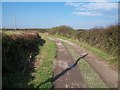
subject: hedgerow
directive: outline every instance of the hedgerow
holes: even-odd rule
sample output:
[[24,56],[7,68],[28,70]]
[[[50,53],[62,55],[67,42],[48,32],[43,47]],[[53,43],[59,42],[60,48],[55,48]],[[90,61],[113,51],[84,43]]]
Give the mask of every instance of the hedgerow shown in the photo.
[[[2,69],[3,77],[3,87],[15,87],[12,85],[16,85],[11,83],[15,81],[14,80],[13,78],[15,78],[18,76],[14,77],[14,75],[17,73],[27,73],[31,72],[31,71],[34,67],[35,56],[39,53],[39,49],[40,49],[39,47],[43,45],[45,42],[45,40],[41,39],[41,38],[37,32],[29,32],[19,31],[17,32],[7,31],[2,33],[2,65],[3,71]],[[16,82],[17,84],[17,80],[16,78]]]

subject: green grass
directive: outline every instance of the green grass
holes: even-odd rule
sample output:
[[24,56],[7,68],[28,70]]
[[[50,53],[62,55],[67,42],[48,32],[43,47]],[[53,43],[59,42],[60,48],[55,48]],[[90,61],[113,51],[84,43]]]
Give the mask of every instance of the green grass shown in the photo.
[[103,60],[105,60],[110,66],[112,68],[115,70],[119,69],[118,68],[118,56],[116,55],[117,56],[113,55],[112,55],[104,51],[94,47],[86,43],[80,42],[76,39],[72,38],[69,38],[58,35],[55,35],[55,37],[61,38],[69,41],[75,43],[88,50]]
[[[85,82],[87,83],[89,88],[107,88],[106,84],[103,82],[99,76],[92,68],[87,62],[82,59],[79,64],[80,65],[80,69],[81,73],[84,78]],[[66,43],[63,43],[64,45],[68,50],[72,56],[75,60],[79,57],[81,56],[76,52],[78,51],[74,51],[76,50],[71,46]]]
[[[43,39],[47,40],[46,41],[45,45],[41,48],[40,53],[41,51],[40,55],[38,55],[36,59],[37,59],[37,62],[38,64],[35,71],[36,71],[34,74],[35,77],[34,80],[32,80],[30,84],[34,84],[34,86],[35,88],[39,86],[39,84],[40,84],[49,78],[52,77],[53,73],[53,66],[54,68],[53,63],[55,59],[56,51],[56,46],[54,42],[49,40],[44,36],[46,35],[41,35]],[[51,86],[52,88],[52,84],[53,83],[50,82],[46,83],[39,87],[40,88],[48,88],[48,90]]]

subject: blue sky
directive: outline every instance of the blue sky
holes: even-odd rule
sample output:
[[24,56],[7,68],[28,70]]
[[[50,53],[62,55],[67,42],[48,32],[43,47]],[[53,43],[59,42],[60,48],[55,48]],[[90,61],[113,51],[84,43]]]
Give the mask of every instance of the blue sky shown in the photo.
[[2,27],[10,28],[14,28],[15,16],[16,18],[17,29],[18,28],[50,28],[55,26],[66,25],[70,26],[76,29],[81,28],[91,28],[95,27],[104,26],[102,27],[108,26],[112,24],[117,24],[118,20],[118,7],[117,0],[116,0],[116,4],[114,0],[114,4],[112,1],[112,0],[109,1],[105,0],[101,0],[101,2],[98,2],[98,0],[93,0],[93,2],[89,2],[90,1],[88,0],[88,2],[4,2],[2,4]]

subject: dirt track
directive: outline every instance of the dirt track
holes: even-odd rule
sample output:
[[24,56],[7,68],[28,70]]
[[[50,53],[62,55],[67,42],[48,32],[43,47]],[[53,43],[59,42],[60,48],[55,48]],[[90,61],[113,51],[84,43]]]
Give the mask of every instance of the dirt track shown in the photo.
[[[55,37],[56,42],[57,40],[58,52],[57,62],[61,62],[60,61],[62,62],[63,59],[65,63],[66,61],[68,65],[69,64],[73,62],[72,58],[70,56],[61,43],[58,43],[59,42],[65,42],[69,44],[81,55],[83,55],[83,53],[89,52],[89,54],[86,58],[85,56],[85,61],[90,64],[90,65],[99,75],[107,85],[111,88],[117,88],[118,86],[118,73],[110,68],[109,65],[106,65],[108,64],[103,61],[105,60],[102,60],[96,56],[92,54],[92,53],[85,49],[75,44],[62,39],[56,38]],[[56,87],[65,87],[66,83],[68,83],[68,85],[71,81],[74,82],[71,80],[66,82],[65,80],[64,82],[65,79],[69,77],[70,78],[71,78],[74,80],[76,80],[77,79],[77,80],[77,82],[79,77],[82,78],[82,76],[81,75],[77,75],[76,71],[74,69],[73,71],[71,70],[72,71],[67,74],[74,73],[74,74],[74,76],[73,76],[72,74],[70,77],[66,75],[67,76],[62,77],[62,78],[55,82]],[[58,71],[59,72],[64,69],[63,66],[64,68],[64,64],[61,63],[63,67],[56,66],[55,73],[55,75]],[[84,85],[85,84],[81,84],[80,87],[83,87]],[[78,76],[76,77],[78,78],[74,79],[73,78],[75,76]],[[59,65],[59,63],[56,64]],[[61,85],[58,84],[61,83]],[[69,61],[66,60],[71,60]],[[77,72],[79,72],[78,70]]]
[[[86,85],[85,85],[84,81],[80,73],[79,67],[77,66],[74,68],[73,68],[69,71],[63,75],[58,79],[54,82],[54,88],[85,88],[88,86]],[[72,65],[75,61],[63,45],[60,41],[56,41],[57,49],[57,57],[54,73],[54,75],[56,75],[64,70],[70,66],[68,65]]]

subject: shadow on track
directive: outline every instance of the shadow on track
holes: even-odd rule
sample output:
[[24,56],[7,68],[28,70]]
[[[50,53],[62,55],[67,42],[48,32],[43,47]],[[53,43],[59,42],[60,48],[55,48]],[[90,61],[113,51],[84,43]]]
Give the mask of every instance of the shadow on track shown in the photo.
[[[55,76],[47,79],[47,80],[41,83],[36,87],[38,88],[42,86],[42,85],[48,82],[54,82],[62,76],[67,72],[76,66],[81,59],[88,55],[88,53],[86,53],[86,54],[78,58],[74,64],[73,64],[69,67],[64,70]],[[52,88],[55,86],[51,87]]]

